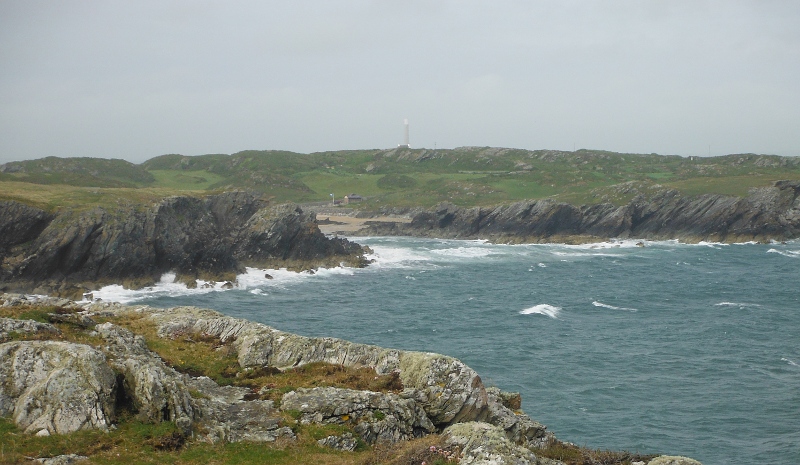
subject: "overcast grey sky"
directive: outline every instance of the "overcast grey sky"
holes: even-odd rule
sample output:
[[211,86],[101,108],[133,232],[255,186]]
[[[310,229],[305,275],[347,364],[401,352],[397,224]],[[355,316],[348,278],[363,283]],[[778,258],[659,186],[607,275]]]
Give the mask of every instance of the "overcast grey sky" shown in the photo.
[[751,152],[798,156],[800,145],[800,1],[708,1],[701,0],[453,1],[149,1],[0,0],[0,162],[51,156],[85,156],[128,159],[137,163],[162,154],[231,153],[246,149],[279,149],[303,152],[394,147],[403,140],[403,118],[410,119],[411,147],[450,148],[465,145],[571,150],[575,147],[627,152],[700,155]]

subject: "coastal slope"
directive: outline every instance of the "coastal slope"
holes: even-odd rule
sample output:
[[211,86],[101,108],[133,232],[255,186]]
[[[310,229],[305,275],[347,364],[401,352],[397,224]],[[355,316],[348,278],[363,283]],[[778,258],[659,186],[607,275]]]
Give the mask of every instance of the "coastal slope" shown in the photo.
[[347,240],[327,238],[319,231],[313,214],[292,205],[272,206],[257,195],[238,191],[198,198],[187,196],[172,196],[150,205],[134,204],[96,207],[85,211],[65,209],[52,213],[13,201],[0,202],[0,290],[77,297],[88,290],[107,284],[122,284],[133,289],[156,283],[164,273],[173,271],[181,282],[193,287],[198,279],[218,281],[232,280],[248,266],[279,267],[301,270],[344,263],[354,266],[365,265],[364,248]]
[[[479,374],[459,360],[445,355],[385,348],[324,337],[305,337],[197,307],[158,308],[107,303],[76,302],[56,298],[0,294],[0,416],[11,420],[20,431],[6,452],[20,459],[15,445],[30,438],[97,430],[113,435],[133,420],[142,425],[171,423],[172,432],[155,443],[168,449],[199,448],[204,444],[243,442],[281,447],[302,442],[309,432],[316,442],[309,454],[319,454],[322,447],[351,452],[378,452],[395,444],[430,438],[418,458],[397,463],[500,464],[535,465],[575,465],[585,463],[699,465],[695,460],[675,457],[591,451],[560,440],[521,410],[521,395],[485,386]],[[101,461],[108,455],[129,455],[134,443],[99,449],[81,440],[78,444],[55,447],[63,454],[86,454]],[[380,459],[363,462],[345,454],[343,463],[388,463]],[[343,378],[309,378],[313,371],[330,375],[343,373]],[[241,463],[228,456],[215,458],[215,463]],[[153,445],[150,436],[139,436],[138,441]],[[355,385],[360,375],[369,385]],[[308,456],[294,463],[311,463]]]
[[460,207],[446,202],[432,209],[405,211],[393,210],[388,213],[404,213],[411,216],[411,222],[373,222],[354,234],[359,235],[401,235],[443,238],[486,239],[501,242],[583,242],[613,238],[632,238],[658,240],[678,239],[687,242],[712,241],[716,242],[779,241],[800,237],[800,181],[779,181],[768,187],[751,189],[749,196],[741,197],[710,194],[686,197],[675,190],[658,186],[641,189],[632,184],[620,186],[621,194],[633,195],[632,200],[622,206],[609,203],[577,206],[548,199],[526,201],[494,207]]

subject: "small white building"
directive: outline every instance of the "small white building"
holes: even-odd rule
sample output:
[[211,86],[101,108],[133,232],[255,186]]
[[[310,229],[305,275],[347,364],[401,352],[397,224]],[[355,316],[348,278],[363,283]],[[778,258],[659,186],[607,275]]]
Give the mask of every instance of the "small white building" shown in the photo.
[[344,204],[357,203],[359,203],[363,201],[363,197],[357,194],[351,193],[353,194],[346,195],[344,198]]

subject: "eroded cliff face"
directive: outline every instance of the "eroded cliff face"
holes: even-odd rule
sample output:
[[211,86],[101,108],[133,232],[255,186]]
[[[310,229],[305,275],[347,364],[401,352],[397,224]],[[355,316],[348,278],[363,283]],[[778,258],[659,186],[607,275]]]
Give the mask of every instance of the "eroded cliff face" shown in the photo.
[[364,266],[363,248],[346,240],[325,238],[316,225],[314,215],[292,205],[272,206],[252,194],[241,192],[232,192],[202,198],[170,197],[154,205],[123,206],[78,212],[68,210],[52,214],[12,201],[0,203],[0,289],[76,297],[87,290],[104,284],[117,283],[136,288],[156,282],[164,272],[174,271],[180,280],[190,285],[198,278],[210,280],[231,280],[247,266],[282,267],[301,270],[344,263],[355,266]]
[[663,188],[639,193],[627,205],[617,206],[610,203],[576,206],[547,199],[521,202],[503,206],[463,208],[450,204],[442,204],[431,210],[417,212],[410,223],[387,223],[375,224],[358,233],[366,235],[404,235],[468,239],[481,238],[505,242],[581,242],[614,238],[634,238],[658,240],[679,239],[688,242],[708,241],[733,242],[784,240],[800,237],[800,181],[781,181],[770,187],[753,189],[745,198],[719,195],[684,196],[675,190]]

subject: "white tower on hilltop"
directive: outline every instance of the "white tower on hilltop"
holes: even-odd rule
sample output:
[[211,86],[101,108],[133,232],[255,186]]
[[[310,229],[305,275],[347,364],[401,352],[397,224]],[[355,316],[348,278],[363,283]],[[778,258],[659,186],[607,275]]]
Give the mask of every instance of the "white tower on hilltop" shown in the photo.
[[398,144],[398,148],[410,148],[409,141],[409,124],[408,119],[404,119],[404,143],[399,145]]

